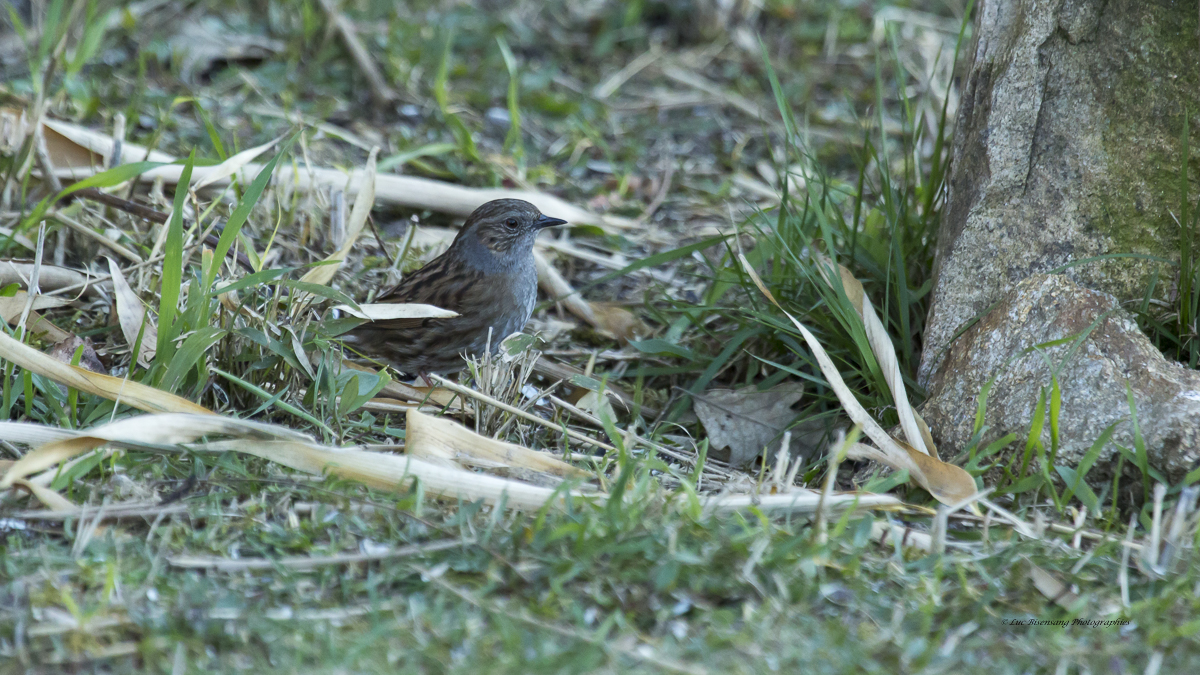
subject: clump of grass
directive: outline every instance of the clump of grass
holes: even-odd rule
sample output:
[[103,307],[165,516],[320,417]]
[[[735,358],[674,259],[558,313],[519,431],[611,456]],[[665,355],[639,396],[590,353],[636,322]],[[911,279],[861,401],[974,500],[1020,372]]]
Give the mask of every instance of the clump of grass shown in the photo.
[[[476,504],[433,504],[419,488],[386,494],[334,479],[302,480],[246,456],[131,452],[89,458],[54,479],[76,502],[162,498],[139,517],[97,530],[91,517],[1,531],[0,658],[16,663],[118,670],[462,670],[485,661],[497,672],[698,672],[959,670],[987,660],[1021,672],[1085,664],[1096,670],[1157,660],[1169,671],[1195,669],[1191,549],[1180,547],[1182,572],[1161,579],[1128,574],[1125,613],[1136,625],[1050,633],[1009,628],[1002,618],[1068,618],[1118,605],[1121,543],[1103,538],[1086,552],[1027,540],[937,556],[873,543],[872,530],[884,517],[921,528],[920,517],[844,515],[822,539],[806,521],[772,519],[757,511],[723,519],[704,515],[678,468],[628,451],[624,430],[604,418],[608,440],[620,450],[608,505],[566,503],[566,509],[517,514]],[[208,202],[181,189],[174,194],[160,279],[149,273],[144,295],[158,314],[160,363],[142,369],[130,356],[129,378],[175,390],[222,411],[279,421],[338,443],[403,434],[359,407],[381,383],[325,365],[344,321],[293,311],[300,293],[349,305],[343,291],[303,284],[301,264],[263,265],[274,232],[292,255],[321,234],[286,232],[310,218],[303,206],[253,179]],[[784,104],[786,158],[775,163],[784,193],[780,207],[754,216],[745,229],[759,240],[747,253],[791,309],[818,332],[852,387],[868,406],[887,405],[880,375],[839,294],[812,277],[806,252],[818,247],[855,271],[881,305],[908,374],[914,371],[929,285],[929,263],[944,170],[945,117],[934,138],[926,138],[902,101],[910,132],[896,140],[872,127],[859,150],[857,176],[841,179],[823,170]],[[525,149],[531,175],[554,176],[528,132],[566,115],[563,149],[547,155],[581,168],[589,155],[568,160],[585,139],[626,178],[640,158],[635,130],[662,123],[651,114],[621,135],[608,134],[595,101],[547,93],[548,75],[522,53],[521,74],[493,35],[461,35],[472,56],[448,60],[438,34],[415,23],[394,27],[404,75],[423,67],[435,78],[434,116],[443,129],[406,129],[399,157],[419,172],[491,183],[496,177],[460,136],[479,131],[458,100],[539,104],[513,115],[503,143]],[[644,358],[626,372],[648,388],[699,391],[713,384],[772,383],[798,375],[811,385],[810,414],[836,415],[836,402],[790,330],[726,260],[710,260],[700,305],[651,299],[644,311],[666,328],[633,348]],[[4,404],[9,417],[86,427],[125,410],[6,366]],[[462,545],[409,558],[303,568],[289,563],[237,574],[187,569],[179,559],[192,554],[231,559],[314,557],[449,541]],[[150,94],[143,68],[130,112],[162,104],[152,140],[212,148],[193,154],[225,157],[238,141],[197,109],[202,122],[190,129],[168,114],[171,92]],[[1032,589],[1026,575],[1029,562],[1077,586],[1085,609],[1060,608]],[[647,34],[636,5],[582,50],[611,53]],[[602,284],[639,268],[679,263],[713,247],[717,237],[652,255],[597,281]],[[1050,447],[1029,446],[1035,499],[1053,469],[1085,500],[1082,482],[1061,473]],[[222,246],[207,256],[195,254],[196,235],[223,221]],[[963,518],[959,542],[1008,536],[995,522],[988,535]],[[306,1],[297,13],[304,21],[303,41],[316,41],[320,30]],[[257,271],[233,272],[223,250],[246,252]],[[1038,424],[1055,426],[1055,389],[1047,389]],[[585,194],[600,188],[572,177],[563,188]],[[877,111],[890,107],[882,74],[876,88]],[[300,164],[295,145],[271,161]],[[994,444],[970,452],[982,470]],[[790,189],[794,164],[805,182],[802,192]],[[1135,443],[1129,461],[1139,463],[1146,450]],[[701,178],[686,187],[702,193]]]
[[1188,166],[1190,154],[1190,111],[1185,111],[1180,142],[1181,150],[1178,220],[1179,232],[1179,262],[1177,270],[1173,265],[1162,265],[1177,277],[1174,293],[1167,303],[1153,301],[1161,281],[1159,272],[1153,273],[1141,302],[1135,309],[1139,324],[1165,355],[1183,363],[1192,369],[1200,368],[1200,264],[1197,259],[1197,233],[1200,229],[1200,204],[1193,206],[1189,194]]
[[[881,299],[882,320],[895,338],[906,385],[919,402],[922,393],[914,378],[921,348],[920,337],[927,312],[937,228],[948,159],[948,124],[946,102],[901,100],[906,132],[895,140],[884,134],[882,116],[867,124],[862,143],[854,153],[858,171],[852,183],[829,175],[803,142],[797,121],[764,50],[765,69],[784,125],[781,137],[782,151],[776,165],[782,199],[776,208],[758,212],[743,228],[754,236],[754,246],[743,252],[775,295],[817,335],[866,409],[875,411],[886,425],[897,423],[887,386],[853,307],[841,288],[833,289],[816,273],[812,255],[817,250],[850,269],[873,297]],[[732,247],[728,255],[708,271],[712,279],[701,306],[729,318],[710,322],[697,320],[704,313],[685,309],[668,331],[668,340],[686,318],[722,347],[687,389],[697,393],[723,371],[737,369],[737,379],[767,388],[787,377],[798,377],[810,384],[799,419],[827,419],[832,427],[841,407],[789,321],[759,296],[736,262]],[[921,104],[941,111],[931,139],[912,114]],[[876,86],[876,109],[886,108],[882,78]],[[897,64],[896,75],[899,92],[907,76]]]

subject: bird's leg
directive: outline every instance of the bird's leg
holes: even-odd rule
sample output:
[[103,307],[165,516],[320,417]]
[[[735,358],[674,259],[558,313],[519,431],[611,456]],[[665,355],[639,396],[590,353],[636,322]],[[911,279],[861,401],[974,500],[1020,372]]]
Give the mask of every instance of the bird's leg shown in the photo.
[[423,380],[428,387],[432,388],[435,386],[430,376],[429,372],[421,369],[418,373],[420,379]]

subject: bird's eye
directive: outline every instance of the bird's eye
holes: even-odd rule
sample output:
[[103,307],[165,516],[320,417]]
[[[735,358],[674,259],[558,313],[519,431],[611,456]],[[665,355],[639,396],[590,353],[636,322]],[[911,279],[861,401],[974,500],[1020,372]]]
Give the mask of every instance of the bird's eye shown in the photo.
[[510,229],[516,229],[518,225],[518,222],[516,218],[508,218],[505,222],[506,227]]

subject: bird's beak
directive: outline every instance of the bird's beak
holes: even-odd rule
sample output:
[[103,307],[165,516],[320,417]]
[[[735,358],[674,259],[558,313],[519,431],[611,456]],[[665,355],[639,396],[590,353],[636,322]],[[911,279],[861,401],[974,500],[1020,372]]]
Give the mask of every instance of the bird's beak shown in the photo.
[[535,222],[535,227],[540,230],[541,229],[565,224],[568,222],[562,219],[550,217],[545,215],[540,215],[538,219]]

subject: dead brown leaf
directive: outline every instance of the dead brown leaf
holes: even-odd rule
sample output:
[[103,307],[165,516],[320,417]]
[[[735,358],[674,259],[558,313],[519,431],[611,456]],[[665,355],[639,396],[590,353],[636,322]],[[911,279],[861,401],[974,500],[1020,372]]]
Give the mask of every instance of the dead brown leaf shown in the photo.
[[[801,334],[846,413],[879,448],[857,443],[850,448],[849,457],[860,459],[874,459],[897,469],[908,469],[911,478],[931,493],[936,499],[945,504],[956,504],[971,496],[976,492],[973,478],[961,468],[941,461],[918,451],[910,445],[901,443],[887,434],[862,406],[847,386],[824,348],[812,333],[792,315],[782,308],[743,255],[739,255],[743,268],[762,293],[785,314]],[[918,431],[917,438],[923,433]]]
[[[29,331],[50,342],[58,343],[73,336],[69,333],[64,331],[48,321],[37,312],[38,309],[56,308],[69,304],[69,300],[53,296],[38,295],[34,299],[33,306],[26,319],[26,325]],[[11,325],[18,321],[24,309],[28,296],[25,291],[18,291],[11,297],[0,297],[0,315],[6,323]]]
[[940,502],[948,505],[957,503],[976,494],[976,486],[973,478],[963,468],[942,461],[919,451],[901,440],[891,439],[898,448],[903,451],[903,455],[891,450],[883,450],[860,443],[851,446],[847,456],[852,459],[877,461],[894,469],[909,471],[910,478],[926,490]]
[[54,344],[48,353],[52,357],[63,363],[69,364],[73,361],[75,352],[82,345],[83,349],[79,362],[79,366],[95,373],[107,375],[108,371],[99,358],[90,339],[68,334],[66,338]]
[[737,389],[712,389],[693,397],[695,411],[707,433],[711,449],[729,449],[730,463],[735,466],[742,466],[752,461],[777,439],[796,417],[797,411],[792,408],[803,396],[803,385],[798,382],[788,382],[761,392],[754,386]]
[[595,326],[599,332],[618,341],[622,344],[626,344],[630,340],[645,336],[648,332],[644,323],[634,314],[624,307],[612,303],[596,302],[590,302],[595,322]]
[[[108,262],[116,299],[116,308],[121,330],[131,350],[138,344],[137,362],[148,368],[154,360],[157,343],[157,330],[152,321],[148,320],[145,309],[140,299],[127,282],[118,264],[110,258]],[[141,337],[140,345],[137,341]]]

